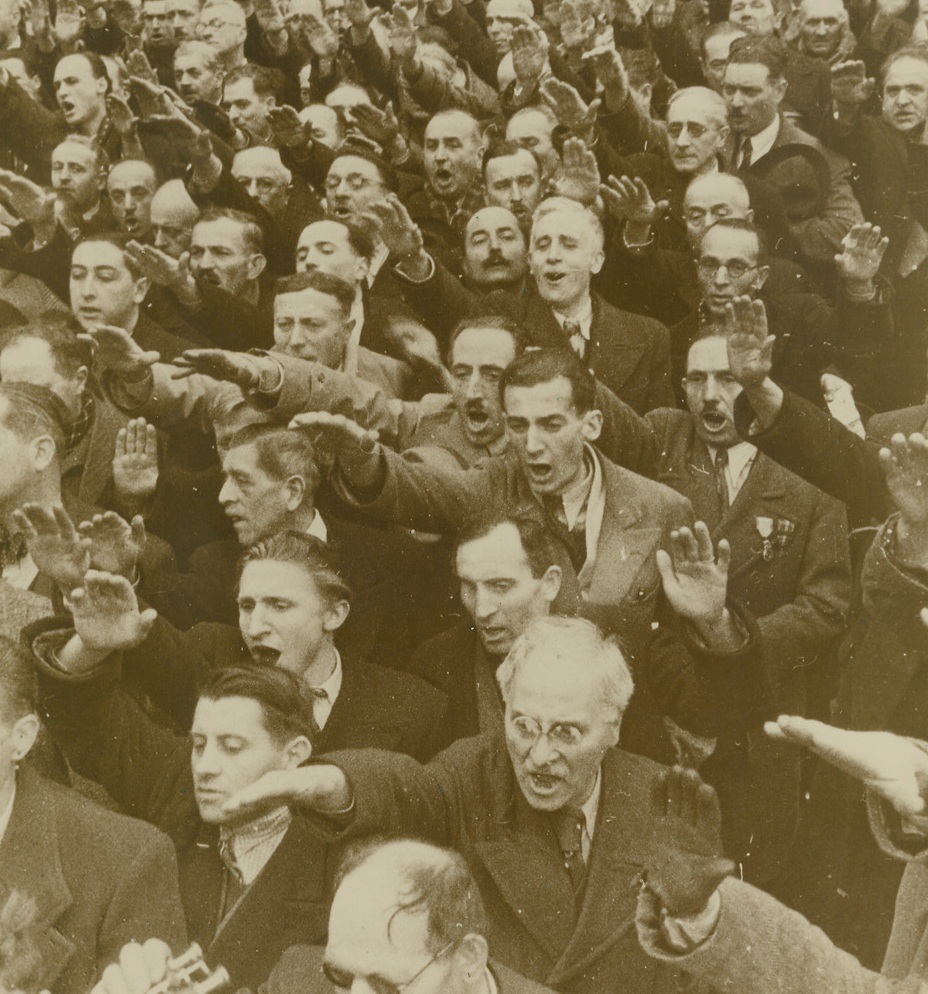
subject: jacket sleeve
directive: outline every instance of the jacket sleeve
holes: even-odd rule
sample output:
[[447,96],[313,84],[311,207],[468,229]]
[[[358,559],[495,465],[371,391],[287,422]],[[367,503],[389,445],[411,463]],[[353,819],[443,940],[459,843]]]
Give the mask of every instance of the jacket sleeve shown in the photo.
[[35,182],[46,183],[50,181],[51,153],[66,133],[62,122],[57,115],[27,95],[13,79],[8,78],[7,85],[0,87],[0,143],[29,166],[30,178]]
[[824,263],[832,264],[835,253],[840,252],[842,239],[855,224],[863,223],[864,218],[859,204],[853,194],[850,179],[851,171],[850,164],[843,157],[831,156],[830,182],[826,191],[825,201],[820,212],[812,217],[793,221],[792,230],[806,257]]
[[453,0],[452,7],[449,13],[443,16],[433,16],[435,23],[444,28],[456,40],[460,54],[471,66],[480,78],[493,88],[498,88],[497,71],[500,59],[493,43],[458,0]]

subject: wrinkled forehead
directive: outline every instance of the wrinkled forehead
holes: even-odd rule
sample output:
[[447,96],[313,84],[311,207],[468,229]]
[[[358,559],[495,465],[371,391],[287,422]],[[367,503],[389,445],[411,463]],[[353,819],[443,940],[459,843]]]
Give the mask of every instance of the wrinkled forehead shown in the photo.
[[514,231],[520,232],[518,221],[513,213],[503,207],[489,207],[477,211],[468,221],[465,232],[468,239],[479,233],[499,232],[510,228]]
[[110,170],[107,178],[108,186],[112,189],[120,189],[132,186],[146,186],[153,192],[157,184],[153,167],[145,162],[134,161],[119,163]]
[[431,139],[454,138],[474,140],[479,139],[479,126],[476,120],[463,112],[453,112],[434,117],[428,122],[425,131],[425,139]]
[[710,211],[725,207],[729,208],[733,213],[743,217],[750,209],[750,198],[744,185],[736,178],[721,174],[691,183],[684,197],[684,209],[698,208]]

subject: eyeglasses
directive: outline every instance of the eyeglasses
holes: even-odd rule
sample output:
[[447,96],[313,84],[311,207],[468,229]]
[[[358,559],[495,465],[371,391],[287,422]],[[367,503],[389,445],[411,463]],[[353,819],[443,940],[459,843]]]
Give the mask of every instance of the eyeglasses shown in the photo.
[[[416,974],[406,981],[400,984],[393,983],[375,974],[362,977],[367,986],[377,994],[400,994],[408,989],[435,963],[443,957],[457,945],[457,940],[453,940],[435,954]],[[326,979],[336,988],[340,990],[349,990],[359,975],[337,969],[325,961],[322,966],[322,972]]]
[[723,267],[731,279],[739,279],[751,271],[757,269],[758,265],[750,265],[738,260],[723,262],[712,259],[706,259],[698,261],[698,268],[701,275],[708,278],[714,278]]
[[526,716],[519,716],[509,720],[510,729],[522,743],[528,746],[533,746],[543,736],[556,748],[565,749],[576,748],[582,740],[582,733],[576,726],[561,724],[555,724],[544,730],[536,720]]

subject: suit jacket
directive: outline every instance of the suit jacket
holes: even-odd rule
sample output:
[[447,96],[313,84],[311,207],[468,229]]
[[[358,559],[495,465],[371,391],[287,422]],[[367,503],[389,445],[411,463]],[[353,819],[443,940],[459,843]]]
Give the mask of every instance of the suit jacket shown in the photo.
[[615,749],[608,752],[602,765],[602,792],[583,899],[579,911],[550,817],[529,807],[516,782],[503,736],[460,740],[424,767],[404,757],[373,751],[329,755],[328,760],[343,768],[354,790],[354,815],[347,827],[331,836],[340,839],[377,832],[422,837],[439,844],[452,846],[465,856],[479,886],[489,921],[486,935],[494,955],[508,967],[563,994],[600,994],[611,989],[654,993],[673,990],[680,977],[645,958],[634,933],[635,883],[651,852],[649,791],[658,767],[647,759]]
[[171,841],[151,826],[103,809],[67,789],[47,780],[25,766],[20,770],[11,818],[0,845],[0,888],[5,893],[14,888],[37,901],[40,951],[44,962],[40,985],[55,994],[84,994],[109,964],[117,960],[121,946],[132,939],[160,938],[176,949],[182,948],[186,936],[177,880],[177,864]]
[[[845,629],[851,596],[851,570],[845,508],[758,451],[746,480],[729,508],[720,516],[709,448],[695,435],[695,419],[687,412],[662,410],[647,416],[655,431],[659,459],[654,477],[689,498],[697,517],[710,525],[714,543],[726,538],[732,549],[728,583],[754,617],[763,636],[766,674],[778,713],[808,715],[810,680],[826,664]],[[728,853],[743,864],[746,879],[763,884],[773,879],[788,859],[798,823],[801,799],[800,756],[794,749],[771,741],[759,726],[722,734],[701,772],[717,789],[724,810],[723,829]],[[788,522],[793,530],[780,545],[775,532],[766,558],[757,516],[770,517],[773,530]]]
[[64,454],[61,465],[62,488],[86,504],[103,505],[112,488],[112,469],[116,440],[119,430],[127,425],[129,418],[121,412],[109,401],[94,391],[94,412],[91,424],[85,436],[71,451]]
[[[554,609],[566,614],[577,610],[607,630],[619,633],[637,684],[632,706],[623,723],[623,740],[627,746],[660,757],[672,758],[660,716],[668,716],[694,731],[718,727],[719,720],[741,724],[764,696],[749,665],[734,673],[724,661],[751,658],[754,647],[750,640],[733,656],[702,656],[713,672],[717,663],[727,674],[722,682],[733,681],[721,697],[698,680],[691,664],[696,645],[680,630],[664,597],[655,560],[655,551],[668,543],[670,530],[693,521],[690,503],[662,485],[623,470],[600,456],[604,479],[605,507],[596,555],[577,572],[561,539],[554,533],[564,580]],[[357,496],[338,475],[332,482],[343,498],[369,515],[428,532],[453,533],[476,507],[497,508],[533,518],[544,527],[550,527],[541,504],[532,492],[518,455],[511,450],[463,473],[412,462],[383,449],[385,474],[378,492]],[[740,718],[730,712],[723,720],[717,707],[737,685],[747,696],[739,701]]]
[[[263,994],[331,994],[332,986],[324,977],[322,971],[325,949],[321,946],[293,946],[286,951],[272,972]],[[491,961],[489,968],[496,982],[499,994],[554,994],[549,989],[533,982],[502,965]]]
[[[217,833],[200,822],[193,791],[188,738],[152,719],[134,698],[118,686],[118,666],[106,665],[82,682],[73,682],[41,661],[48,658],[49,647],[60,642],[60,633],[38,625],[28,633],[39,664],[40,684],[49,726],[74,768],[98,782],[131,814],[157,825],[172,838],[178,851],[182,900],[190,939],[200,943],[211,966],[223,965],[230,972],[232,989],[260,987],[285,949],[292,944],[325,941],[331,879],[338,854],[309,833],[304,821],[295,816],[285,837],[221,927],[217,921],[224,868],[217,849]],[[126,935],[126,940],[152,933],[141,930]],[[98,872],[95,864],[87,863],[88,874]]]
[[868,420],[866,425],[867,437],[880,445],[886,445],[893,435],[900,432],[907,436],[916,433],[924,433],[928,422],[928,405],[922,404],[893,411],[888,411],[875,415]]

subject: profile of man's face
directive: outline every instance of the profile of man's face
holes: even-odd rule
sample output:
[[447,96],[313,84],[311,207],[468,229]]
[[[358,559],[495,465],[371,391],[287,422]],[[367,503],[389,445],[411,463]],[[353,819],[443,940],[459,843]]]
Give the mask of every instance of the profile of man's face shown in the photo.
[[106,79],[94,76],[89,60],[84,55],[69,55],[59,60],[54,72],[54,88],[58,106],[68,127],[78,131],[104,112],[107,83]]
[[263,269],[263,257],[253,251],[248,244],[243,224],[234,218],[221,217],[213,219],[199,221],[193,228],[190,246],[191,272],[202,282],[218,287],[233,295],[239,295],[258,277]]
[[774,122],[786,92],[786,80],[776,80],[771,77],[769,67],[760,63],[736,63],[729,63],[725,71],[722,94],[729,109],[729,122],[732,129],[738,135],[752,137],[758,134]]
[[350,241],[349,230],[344,224],[334,220],[323,220],[308,224],[301,233],[297,244],[296,265],[297,272],[317,272],[336,277],[353,286],[360,284],[369,272],[369,261],[357,253]]

